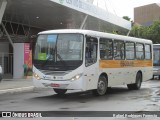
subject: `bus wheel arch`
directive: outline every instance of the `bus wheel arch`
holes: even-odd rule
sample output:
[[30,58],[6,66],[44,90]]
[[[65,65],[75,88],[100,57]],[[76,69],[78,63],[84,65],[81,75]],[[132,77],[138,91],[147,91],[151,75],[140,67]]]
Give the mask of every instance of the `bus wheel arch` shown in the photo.
[[106,78],[107,86],[108,88],[108,77],[107,73],[104,73],[104,72],[100,74],[99,77],[102,76],[104,76]]
[[143,76],[142,71],[138,71],[136,75],[135,82],[136,83],[131,84],[127,84],[128,89],[132,90],[136,90],[140,89],[142,81],[143,81]]
[[97,88],[92,91],[94,95],[99,96],[105,95],[107,91],[108,83],[108,77],[106,73],[102,73],[99,77],[97,84]]

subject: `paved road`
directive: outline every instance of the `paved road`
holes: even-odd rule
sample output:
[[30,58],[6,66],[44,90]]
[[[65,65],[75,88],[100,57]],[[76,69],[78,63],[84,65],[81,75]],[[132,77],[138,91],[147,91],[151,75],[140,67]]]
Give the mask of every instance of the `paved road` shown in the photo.
[[[158,80],[149,80],[151,81],[143,82],[142,87],[140,90],[134,90],[132,91],[128,90],[126,86],[123,86],[113,87],[106,96],[103,96],[97,97],[91,94],[91,92],[79,93],[69,93],[63,96],[57,96],[51,89],[28,91],[20,93],[12,93],[4,94],[0,95],[0,111],[140,111],[160,111],[160,81]],[[80,118],[76,117],[78,118],[59,118],[57,119],[71,120],[78,119],[76,120],[83,119],[92,119],[90,118]],[[157,120],[160,118],[155,118],[155,120]],[[154,120],[154,118],[151,119]]]
[[12,93],[19,92],[27,91],[31,91],[36,88],[33,86],[33,84],[32,79],[3,79],[0,83],[0,94]]

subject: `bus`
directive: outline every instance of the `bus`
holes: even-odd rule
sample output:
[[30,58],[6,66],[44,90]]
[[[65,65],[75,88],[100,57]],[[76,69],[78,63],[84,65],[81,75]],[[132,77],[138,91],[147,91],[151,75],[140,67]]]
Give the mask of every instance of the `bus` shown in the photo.
[[152,50],[153,48],[152,41],[144,39],[137,38],[100,32],[88,30],[70,29],[64,29],[60,30],[54,30],[44,31],[39,33],[37,39],[35,46],[33,61],[33,82],[36,87],[45,87],[52,88],[56,93],[60,95],[65,94],[69,90],[87,91],[90,90],[96,95],[100,96],[105,95],[108,89],[113,86],[120,85],[127,85],[128,89],[136,90],[140,89],[142,81],[149,80],[153,76]]
[[153,44],[153,78],[154,80],[154,76],[158,76],[159,80],[160,78],[160,44]]

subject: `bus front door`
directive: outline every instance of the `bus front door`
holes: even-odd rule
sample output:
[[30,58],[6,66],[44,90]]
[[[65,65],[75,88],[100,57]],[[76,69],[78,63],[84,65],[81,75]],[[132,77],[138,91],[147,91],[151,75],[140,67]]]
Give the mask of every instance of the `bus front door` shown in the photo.
[[98,65],[97,58],[98,42],[97,38],[90,37],[86,37],[86,42],[85,57],[85,76],[84,74],[86,81],[86,88],[87,90],[92,89],[96,88],[94,87],[97,86],[97,78],[98,80],[97,75],[98,71],[97,66]]

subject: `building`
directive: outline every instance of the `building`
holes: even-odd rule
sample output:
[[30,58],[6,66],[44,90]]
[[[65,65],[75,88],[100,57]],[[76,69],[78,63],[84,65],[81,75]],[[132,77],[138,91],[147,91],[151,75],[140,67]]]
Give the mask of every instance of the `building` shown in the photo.
[[147,26],[151,25],[153,22],[153,21],[158,20],[160,20],[160,3],[155,3],[147,5],[146,5],[134,8],[134,22],[142,25]]
[[13,75],[13,78],[19,78],[23,77],[24,71],[25,51],[28,52],[28,45],[24,44],[25,43],[35,42],[31,38],[39,32],[41,31],[55,29],[66,29],[64,28],[70,29],[74,28],[75,29],[86,29],[100,31],[110,32],[114,31],[118,31],[122,33],[127,34],[131,27],[131,22],[130,22],[110,13],[103,10],[97,7],[92,4],[93,0],[36,0],[0,0],[0,62],[4,70],[4,74],[9,74]]

